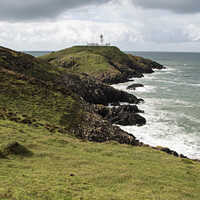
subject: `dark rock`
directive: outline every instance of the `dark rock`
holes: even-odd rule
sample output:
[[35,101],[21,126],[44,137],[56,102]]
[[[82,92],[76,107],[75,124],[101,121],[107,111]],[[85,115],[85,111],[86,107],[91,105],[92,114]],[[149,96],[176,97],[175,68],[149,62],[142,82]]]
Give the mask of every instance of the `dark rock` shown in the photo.
[[[106,120],[102,120],[101,118],[97,119],[97,116],[95,120],[91,118],[85,118],[85,122],[87,120],[87,125],[84,126],[83,130],[78,133],[75,135],[85,140],[96,142],[116,141],[122,144],[129,144],[134,146],[138,146],[140,144],[139,142],[133,135],[129,134],[118,127],[117,126],[113,126]],[[89,120],[90,123],[88,123]]]
[[129,89],[134,90],[138,87],[144,87],[144,85],[140,84],[133,84],[129,86],[125,89]]
[[110,110],[108,107],[104,106],[103,107],[101,106],[102,107],[98,109],[97,113],[103,117],[103,118],[107,116],[109,114]]
[[118,124],[124,126],[129,126],[136,125],[141,126],[145,124],[146,122],[145,118],[137,114],[130,114],[124,113],[122,114],[117,115],[119,116],[114,116],[114,117],[109,115],[104,119],[106,119],[112,124]]
[[30,118],[24,118],[26,119],[22,119],[21,122],[25,124],[32,124],[32,120],[31,122]]
[[113,102],[109,105],[114,106],[119,106],[120,104],[120,102]]
[[115,89],[112,87],[97,80],[93,78],[83,74],[80,76],[72,74],[66,74],[59,78],[57,85],[61,86],[68,89],[82,97],[84,100],[90,103],[97,104],[107,105],[110,103],[115,102],[113,103],[123,102],[134,103],[136,104],[140,102],[142,100],[140,100],[136,97],[135,96],[123,91]]
[[140,111],[137,106],[133,105],[121,105],[123,106],[118,106],[116,109],[115,107],[110,109],[105,107],[102,108],[98,110],[98,114],[100,114],[103,118],[107,120],[112,124],[116,124],[125,126],[128,125],[144,125],[146,122],[145,118],[136,113],[142,112],[144,111]]
[[12,117],[8,119],[12,120],[10,121],[20,122],[21,120],[21,118],[17,117]]
[[98,80],[106,84],[112,85],[111,84],[123,83],[128,81],[128,78],[126,74],[124,73],[118,73],[114,75],[108,74],[106,73],[102,73],[100,77],[99,76]]
[[[168,149],[170,148],[160,146],[156,146],[156,150],[157,149],[161,151],[165,152],[169,154],[171,154],[177,157],[180,155],[175,151]],[[182,154],[181,153],[181,155],[182,155]]]
[[139,72],[134,70],[135,69],[130,68],[130,66],[123,64],[118,63],[114,63],[110,60],[109,59],[109,64],[115,68],[120,72],[114,75],[108,74],[103,73],[99,79],[97,79],[104,83],[110,84],[114,84],[126,82],[128,81],[128,78],[136,77],[139,78],[144,77],[142,76],[144,75]]
[[72,175],[72,177],[76,175],[72,174],[70,174],[71,177]]
[[145,118],[137,114],[121,113],[123,114],[119,114],[115,116],[110,115],[106,116],[105,120],[106,118],[110,123],[115,124],[116,124],[124,126],[133,125],[138,125],[140,126],[145,124],[146,122]]
[[122,113],[126,112],[135,113],[139,113],[140,111],[136,105],[123,105],[119,106],[117,108],[113,108],[113,111],[117,113]]
[[65,62],[60,62],[60,66],[64,68],[71,68],[76,65],[76,62],[72,60],[73,61]]
[[182,154],[180,154],[179,157],[182,158],[188,158]]

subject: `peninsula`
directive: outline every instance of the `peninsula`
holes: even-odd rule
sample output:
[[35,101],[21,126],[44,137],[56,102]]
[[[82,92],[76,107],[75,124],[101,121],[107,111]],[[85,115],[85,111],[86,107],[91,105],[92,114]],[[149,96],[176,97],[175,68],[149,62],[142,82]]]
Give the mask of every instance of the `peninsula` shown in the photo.
[[[113,46],[76,46],[36,58],[32,56],[0,46],[0,163],[1,167],[0,178],[0,198],[5,199],[130,199],[197,199],[200,194],[199,172],[200,168],[199,162],[187,159],[168,149],[161,147],[153,148],[140,142],[132,135],[120,129],[116,124],[125,125],[143,125],[147,122],[139,113],[144,112],[138,109],[137,104],[143,101],[135,96],[113,88],[110,84],[124,82],[133,77],[142,77],[144,73],[153,73],[153,69],[163,69],[162,65],[151,60],[126,54]],[[126,102],[136,105],[120,105],[120,102]],[[111,103],[113,108],[106,107]]]

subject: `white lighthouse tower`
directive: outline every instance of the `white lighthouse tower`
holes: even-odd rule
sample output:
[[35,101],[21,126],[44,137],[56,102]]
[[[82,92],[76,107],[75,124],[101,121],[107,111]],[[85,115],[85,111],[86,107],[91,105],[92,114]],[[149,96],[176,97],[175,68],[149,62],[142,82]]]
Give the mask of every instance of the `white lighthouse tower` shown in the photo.
[[104,40],[103,35],[102,33],[100,36],[100,40],[99,45],[103,45]]
[[104,43],[104,38],[103,34],[101,34],[99,40],[100,38],[99,43],[87,43],[87,46],[110,46],[110,42],[108,43]]

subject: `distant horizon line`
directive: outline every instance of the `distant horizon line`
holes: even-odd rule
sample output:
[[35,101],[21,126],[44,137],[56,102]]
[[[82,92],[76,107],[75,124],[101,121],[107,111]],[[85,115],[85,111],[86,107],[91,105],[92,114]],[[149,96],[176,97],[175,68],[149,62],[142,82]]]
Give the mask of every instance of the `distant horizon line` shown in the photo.
[[[122,50],[120,51],[127,52],[147,52],[162,53],[200,53],[200,51],[167,51],[163,50],[159,51],[151,50],[153,51],[145,50]],[[60,50],[21,50],[18,52],[55,52]]]

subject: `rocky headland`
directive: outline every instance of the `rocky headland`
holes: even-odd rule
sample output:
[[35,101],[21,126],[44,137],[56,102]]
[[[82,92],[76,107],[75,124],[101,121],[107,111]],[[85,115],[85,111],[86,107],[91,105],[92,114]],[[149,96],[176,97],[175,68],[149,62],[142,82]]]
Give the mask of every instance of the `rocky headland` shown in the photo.
[[[109,85],[128,81],[129,78],[138,77],[143,77],[143,73],[154,73],[153,69],[163,69],[163,66],[153,61],[136,56],[129,55],[122,52],[116,47],[108,46],[109,47],[76,46],[36,58],[23,53],[14,51],[0,46],[0,87],[1,91],[0,118],[12,120],[23,123],[42,125],[48,130],[53,132],[57,130],[64,134],[68,133],[76,136],[82,139],[96,142],[115,141],[122,143],[138,146],[149,146],[140,142],[132,135],[122,130],[114,124],[123,125],[136,125],[141,126],[145,124],[147,120],[138,113],[142,112],[136,105],[145,100],[139,99],[135,96],[123,91],[117,90]],[[143,85],[133,84],[128,89],[134,89]],[[169,150],[165,152],[179,156],[176,152]],[[120,102],[130,103],[134,105],[120,105]],[[109,103],[114,106],[111,108],[107,107]],[[164,151],[160,147],[156,149]]]

